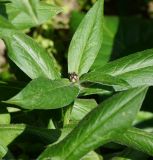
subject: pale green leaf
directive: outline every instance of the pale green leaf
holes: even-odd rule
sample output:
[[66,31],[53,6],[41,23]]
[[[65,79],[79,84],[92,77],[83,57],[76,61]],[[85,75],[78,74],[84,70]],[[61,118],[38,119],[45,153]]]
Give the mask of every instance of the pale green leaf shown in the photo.
[[5,41],[8,52],[8,55],[11,60],[24,72],[32,79],[40,77],[45,77],[51,79],[56,79],[60,77],[60,75],[57,70],[54,64],[53,60],[45,50],[31,38],[21,33],[14,31],[7,30],[3,30],[3,34],[2,32],[1,35],[4,40]]
[[11,124],[6,125],[5,123],[4,125],[0,125],[0,143],[4,145],[5,146],[9,145],[11,142],[23,132],[25,128],[25,125],[21,124],[16,124],[18,125],[13,124],[9,125]]
[[0,159],[2,159],[6,154],[8,150],[6,146],[5,146],[0,143]]
[[23,11],[31,17],[32,21],[33,21],[37,24],[38,24],[37,11],[37,9],[39,5],[39,0],[11,0],[11,1],[16,7],[17,8],[21,10],[22,11]]
[[74,72],[80,76],[88,71],[93,63],[100,49],[102,43],[103,35],[103,0],[98,0],[95,4],[90,10],[82,21],[78,28],[73,37],[69,48],[68,59],[68,71],[69,73],[73,73]]
[[[119,18],[114,16],[105,16],[104,18],[103,35],[103,39],[101,48],[91,68],[92,70],[96,68],[100,67],[104,65],[108,62],[110,58],[114,48],[114,44],[115,42],[121,47],[122,49],[123,44],[119,41],[116,42],[116,39],[114,43],[114,38],[116,37],[116,33],[118,32],[119,20]],[[84,16],[84,13],[81,13],[77,11],[73,11],[71,16],[70,23],[70,29],[73,34],[79,25]]]
[[[37,18],[34,22],[33,18],[31,18],[31,16],[22,10],[13,3],[9,3],[5,4],[7,15],[8,20],[17,28],[20,29],[24,29],[36,26],[41,24],[52,18],[54,16],[60,12],[61,12],[61,8],[57,7],[58,6],[48,4],[43,2],[39,2],[41,3],[37,6]],[[6,13],[2,11],[0,12],[0,16],[1,15],[5,16]],[[0,10],[3,6],[0,5]],[[24,18],[24,22],[23,20]],[[33,1],[32,2],[33,4]]]
[[1,104],[0,107],[1,105],[0,110],[0,124],[10,124],[11,118],[11,117],[9,113],[6,108],[4,108]]
[[80,159],[81,160],[103,160],[102,156],[98,155],[96,152],[92,151],[88,153],[86,155]]
[[135,122],[134,120],[133,125],[139,124],[139,123],[147,121],[153,119],[153,113],[144,111],[140,111],[136,117]]

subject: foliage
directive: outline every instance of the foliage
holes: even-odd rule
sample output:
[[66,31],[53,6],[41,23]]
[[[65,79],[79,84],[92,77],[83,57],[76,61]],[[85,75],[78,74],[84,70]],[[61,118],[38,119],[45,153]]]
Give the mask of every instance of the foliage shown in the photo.
[[[146,159],[153,155],[153,140],[152,127],[147,124],[147,121],[152,121],[153,116],[152,111],[147,110],[145,104],[149,104],[150,92],[152,92],[153,78],[152,74],[153,66],[153,49],[149,49],[151,45],[148,41],[148,37],[153,34],[149,29],[152,25],[152,21],[143,20],[137,17],[133,20],[137,21],[141,24],[135,24],[132,20],[124,17],[120,25],[118,17],[104,17],[104,0],[97,0],[85,15],[74,12],[70,23],[70,31],[74,34],[69,46],[67,59],[68,67],[67,78],[60,70],[54,57],[52,56],[40,45],[31,37],[25,33],[25,29],[31,30],[32,27],[41,27],[40,25],[63,10],[61,8],[38,0],[0,0],[0,38],[4,40],[11,68],[19,71],[21,79],[16,75],[15,81],[0,81],[0,158],[9,159],[40,159],[64,160],[113,159],[135,159],[141,155],[141,158]],[[136,35],[130,42],[127,40],[128,30],[128,26],[124,36],[120,30],[126,26],[130,22],[140,30],[136,34],[131,27],[130,32]],[[143,27],[142,22],[146,29],[144,35],[141,31]],[[122,52],[126,56],[116,59],[116,57],[121,57]],[[118,26],[122,28],[117,32]],[[105,154],[105,149],[110,151]],[[147,111],[141,111],[142,109]]]

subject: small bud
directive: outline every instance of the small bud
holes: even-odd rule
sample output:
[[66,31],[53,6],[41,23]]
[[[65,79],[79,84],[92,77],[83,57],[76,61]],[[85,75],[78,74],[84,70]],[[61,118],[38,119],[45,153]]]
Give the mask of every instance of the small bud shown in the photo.
[[70,81],[74,83],[78,81],[78,75],[74,72],[72,73],[70,73],[69,76]]

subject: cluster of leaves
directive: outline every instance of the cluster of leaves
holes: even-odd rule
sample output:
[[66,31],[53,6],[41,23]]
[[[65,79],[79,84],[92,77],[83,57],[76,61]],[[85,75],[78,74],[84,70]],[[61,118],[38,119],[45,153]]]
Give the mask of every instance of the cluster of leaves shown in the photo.
[[[100,63],[98,56],[109,53],[113,44],[113,40],[114,36],[106,26],[107,18],[104,19],[103,11],[104,5],[104,0],[98,0],[84,17],[77,29],[71,41],[68,53],[68,68],[69,78],[62,78],[60,73],[55,64],[55,60],[38,44],[31,38],[23,33],[22,30],[39,25],[46,21],[62,10],[56,6],[50,5],[38,0],[0,0],[0,7],[4,9],[0,11],[0,36],[5,42],[8,56],[13,63],[17,66],[30,78],[30,82],[0,82],[1,101],[0,126],[0,158],[5,157],[12,160],[22,149],[23,153],[20,158],[25,159],[39,157],[36,159],[71,160],[76,160],[80,159],[84,160],[91,159],[100,160],[103,156],[100,151],[94,150],[103,145],[108,147],[116,148],[123,152],[107,155],[106,159],[118,159],[125,157],[129,154],[133,155],[131,148],[141,151],[138,155],[146,157],[153,156],[153,135],[143,129],[135,128],[136,124],[153,117],[153,113],[142,113],[140,109],[145,97],[149,86],[153,85],[153,77],[152,73],[153,67],[153,49],[141,51],[111,62],[106,63],[108,56],[104,63]],[[106,99],[99,103],[96,102],[93,95],[99,95]],[[123,149],[123,147],[116,144],[121,144],[128,147]],[[28,153],[28,157],[25,157],[25,153]]]

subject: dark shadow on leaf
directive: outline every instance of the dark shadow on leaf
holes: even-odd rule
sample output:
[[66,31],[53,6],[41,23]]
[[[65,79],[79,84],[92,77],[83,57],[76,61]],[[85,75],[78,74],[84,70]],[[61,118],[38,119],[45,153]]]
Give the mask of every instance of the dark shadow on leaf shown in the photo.
[[[21,155],[25,155],[29,156],[26,158],[31,159],[36,159],[40,154],[47,146],[48,145],[53,143],[57,141],[61,134],[61,131],[56,129],[51,129],[39,128],[31,126],[26,126],[22,134],[17,137],[8,147],[10,152],[12,152],[15,159],[19,159]],[[5,160],[5,157],[9,157],[8,156],[7,154],[4,158]]]

